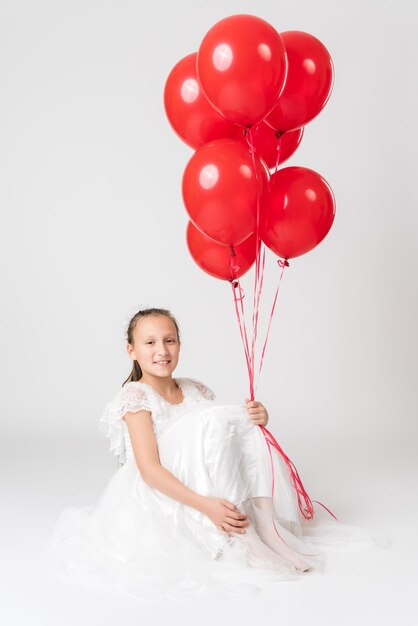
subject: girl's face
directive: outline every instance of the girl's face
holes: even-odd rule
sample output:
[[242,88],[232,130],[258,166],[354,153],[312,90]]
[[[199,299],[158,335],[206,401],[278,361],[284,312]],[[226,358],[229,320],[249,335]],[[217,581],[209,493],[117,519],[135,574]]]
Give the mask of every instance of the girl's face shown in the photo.
[[175,326],[171,319],[164,315],[153,315],[140,318],[137,323],[133,335],[133,345],[127,343],[127,350],[129,355],[133,360],[137,360],[141,368],[145,378],[154,377],[162,378],[166,377],[170,377],[177,365],[179,356],[180,346],[177,335]]

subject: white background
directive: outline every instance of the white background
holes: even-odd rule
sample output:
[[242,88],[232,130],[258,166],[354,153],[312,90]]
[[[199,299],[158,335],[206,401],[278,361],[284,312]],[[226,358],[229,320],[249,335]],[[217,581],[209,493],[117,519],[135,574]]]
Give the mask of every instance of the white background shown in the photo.
[[[117,464],[97,428],[99,415],[129,374],[131,363],[125,352],[125,330],[130,317],[141,307],[168,307],[179,320],[183,344],[177,375],[202,379],[228,402],[241,403],[248,392],[245,364],[229,284],[206,275],[192,260],[185,245],[186,212],[181,199],[181,176],[192,151],[173,133],[164,112],[162,95],[167,75],[178,60],[197,49],[203,36],[216,21],[234,13],[251,13],[268,20],[278,31],[305,30],[320,39],[332,54],[336,72],[333,93],[323,112],[307,126],[301,147],[286,164],[310,167],[326,178],[336,195],[336,218],[329,235],[314,251],[292,260],[284,275],[257,396],[270,410],[269,428],[295,463],[310,497],[323,501],[345,521],[385,528],[406,541],[397,557],[386,564],[387,555],[369,558],[374,574],[406,572],[414,549],[406,525],[416,516],[417,442],[417,192],[417,10],[413,0],[333,2],[329,0],[172,2],[0,0],[0,237],[2,361],[1,434],[7,471],[14,472],[17,461],[25,480],[4,483],[6,502],[21,505],[21,563],[10,550],[17,580],[25,565],[24,556],[34,549],[34,527],[45,542],[49,528],[63,506],[93,503]],[[393,580],[386,579],[353,618],[400,616]],[[262,313],[265,321],[279,274],[272,254],[268,253]],[[323,625],[327,610],[308,597],[313,613]],[[254,270],[243,279],[249,312]],[[16,517],[4,515],[6,531],[16,527]],[[295,618],[292,594],[286,589],[287,608]],[[73,603],[73,622],[83,623]],[[383,588],[387,607],[378,608]],[[55,487],[41,496],[41,484]],[[45,621],[39,594],[38,614]],[[87,591],[82,601],[92,601]]]

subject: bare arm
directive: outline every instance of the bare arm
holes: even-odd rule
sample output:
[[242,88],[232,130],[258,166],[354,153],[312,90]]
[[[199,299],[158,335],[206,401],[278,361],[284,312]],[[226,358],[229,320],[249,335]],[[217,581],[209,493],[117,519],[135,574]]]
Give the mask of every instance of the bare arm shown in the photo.
[[206,497],[198,494],[179,480],[169,471],[161,465],[153,429],[151,415],[149,411],[142,410],[135,413],[127,413],[123,418],[127,425],[137,466],[144,481],[152,487],[172,498],[184,504],[203,512],[204,504]]

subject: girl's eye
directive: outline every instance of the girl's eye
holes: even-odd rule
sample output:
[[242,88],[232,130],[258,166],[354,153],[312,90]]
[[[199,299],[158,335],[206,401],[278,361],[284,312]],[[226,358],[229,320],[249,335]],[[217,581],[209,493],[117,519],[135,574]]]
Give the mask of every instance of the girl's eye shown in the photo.
[[[174,342],[176,340],[172,339],[169,339],[166,341],[170,342]],[[146,344],[151,344],[154,342],[151,340],[149,341],[147,341]]]

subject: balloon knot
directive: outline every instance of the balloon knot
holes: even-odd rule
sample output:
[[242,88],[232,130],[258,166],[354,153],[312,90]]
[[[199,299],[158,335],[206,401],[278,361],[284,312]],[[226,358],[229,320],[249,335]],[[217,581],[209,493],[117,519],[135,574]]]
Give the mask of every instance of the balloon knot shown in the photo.
[[241,286],[240,285],[238,280],[231,280],[230,282],[233,289],[236,290],[238,287],[239,289],[239,293],[238,297],[234,290],[234,297],[237,301],[242,300],[245,296],[245,294]]

